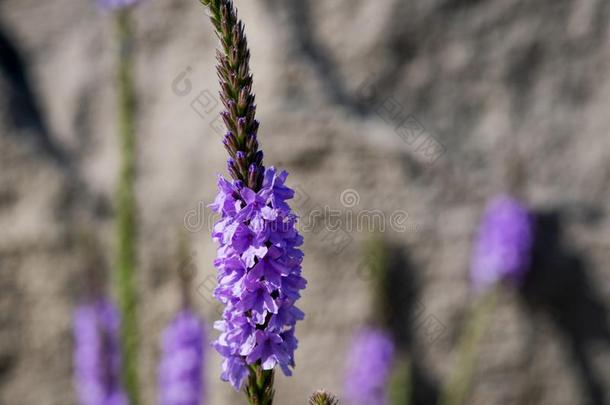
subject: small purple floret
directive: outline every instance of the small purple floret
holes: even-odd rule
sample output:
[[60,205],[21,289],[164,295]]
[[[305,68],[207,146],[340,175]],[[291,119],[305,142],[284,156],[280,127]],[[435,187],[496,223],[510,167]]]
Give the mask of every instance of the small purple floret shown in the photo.
[[384,405],[388,404],[387,393],[387,387],[392,367],[395,347],[391,337],[386,333],[380,330],[367,328],[360,331],[355,335],[349,349],[347,358],[344,399],[347,405]]
[[516,199],[506,196],[502,196],[493,200],[488,206],[481,222],[473,253],[470,276],[475,290],[485,290],[500,281],[506,281],[519,285],[522,281],[530,265],[533,236],[533,228],[532,219],[527,207]]
[[120,318],[117,309],[107,300],[99,300],[93,303],[81,306],[75,311],[73,324],[74,330],[75,350],[73,359],[76,390],[79,404],[84,405],[128,405],[128,400],[121,386],[120,372],[121,362],[119,339]]
[[261,188],[257,193],[238,180],[229,181],[219,176],[218,185],[219,192],[211,208],[222,216],[215,225],[212,236],[219,245],[216,262],[218,284],[213,294],[225,307],[222,320],[215,322],[215,328],[222,332],[213,347],[224,357],[221,378],[229,382],[237,389],[241,388],[248,374],[248,365],[260,364],[263,370],[271,370],[278,364],[286,375],[291,375],[291,370],[294,366],[294,352],[297,346],[297,340],[294,335],[296,322],[304,318],[304,314],[294,305],[306,283],[301,274],[302,251],[298,248],[304,240],[296,229],[296,216],[285,201],[293,197],[294,192],[284,184],[287,176],[286,172],[277,173],[274,167],[265,170]]
[[162,346],[161,359],[158,372],[159,384],[159,405],[196,405],[200,404],[204,395],[204,380],[203,376],[204,348],[206,344],[206,335],[201,321],[194,313],[186,309],[178,313],[162,333]]

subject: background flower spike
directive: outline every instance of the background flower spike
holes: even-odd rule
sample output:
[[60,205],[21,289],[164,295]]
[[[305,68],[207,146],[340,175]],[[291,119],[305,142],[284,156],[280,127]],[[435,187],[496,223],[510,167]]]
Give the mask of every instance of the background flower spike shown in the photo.
[[190,294],[192,286],[192,279],[196,273],[190,252],[190,246],[188,237],[184,232],[180,232],[179,237],[177,257],[179,263],[178,274],[181,293],[181,307],[163,331],[161,342],[161,357],[158,370],[158,405],[196,405],[205,404],[206,388],[204,370],[204,364],[206,357],[207,337],[205,324],[192,307]]

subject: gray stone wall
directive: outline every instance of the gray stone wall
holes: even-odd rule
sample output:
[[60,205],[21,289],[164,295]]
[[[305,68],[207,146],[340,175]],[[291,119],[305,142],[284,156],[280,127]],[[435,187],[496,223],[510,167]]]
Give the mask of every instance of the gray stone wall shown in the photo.
[[[403,283],[394,293],[405,298],[396,310],[405,315],[401,343],[414,363],[415,404],[430,404],[457,361],[453,350],[473,300],[466,278],[472,239],[484,201],[507,187],[507,169],[518,155],[524,175],[521,192],[538,214],[539,239],[532,276],[521,293],[504,293],[480,350],[480,362],[468,403],[475,405],[539,404],[544,405],[602,404],[610,402],[610,337],[607,308],[610,303],[610,136],[610,61],[609,2],[602,0],[442,0],[326,0],[236,0],[249,39],[266,164],[289,170],[289,184],[298,190],[297,209],[305,221],[321,221],[315,212],[338,211],[343,222],[338,231],[305,228],[305,274],[309,284],[300,304],[307,316],[300,326],[295,377],[278,377],[277,403],[305,403],[306,394],[322,387],[340,394],[345,349],[352,331],[371,317],[372,285],[362,268],[362,245],[370,236],[366,228],[346,230],[348,218],[382,213],[386,236],[399,250]],[[79,245],[78,230],[95,228],[109,267],[112,259],[112,198],[118,158],[114,123],[112,19],[87,1],[4,0],[0,5],[0,32],[18,54],[25,76],[8,66],[5,45],[0,80],[0,325],[0,403],[48,405],[74,404],[71,381],[71,312],[82,288],[82,273],[91,263]],[[223,172],[225,156],[217,129],[217,86],[214,65],[215,38],[202,8],[195,0],[146,1],[136,9],[137,33],[136,75],[138,98],[139,308],[141,335],[141,376],[145,404],[154,404],[159,332],[180,302],[175,273],[183,264],[175,256],[177,236],[188,218],[196,276],[193,297],[198,310],[211,321],[218,315],[207,286],[214,274],[207,205],[214,197],[216,172]],[[207,367],[211,404],[243,404],[242,396],[218,380],[220,358],[210,351]]]

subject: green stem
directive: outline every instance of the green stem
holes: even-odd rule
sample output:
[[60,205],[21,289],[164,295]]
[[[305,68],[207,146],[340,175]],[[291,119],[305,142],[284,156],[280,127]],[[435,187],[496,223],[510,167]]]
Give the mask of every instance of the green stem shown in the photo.
[[118,98],[118,129],[120,148],[120,167],[116,200],[117,212],[116,233],[117,231],[116,273],[114,277],[122,319],[121,339],[123,358],[123,377],[130,404],[135,405],[139,404],[137,366],[137,342],[136,293],[134,276],[136,261],[135,243],[136,233],[135,213],[136,207],[134,192],[135,172],[135,102],[132,72],[133,60],[132,32],[131,27],[130,10],[127,8],[116,11],[116,30],[118,50],[117,82]]
[[411,362],[405,359],[399,358],[396,360],[396,364],[392,372],[388,386],[389,396],[389,403],[392,405],[410,405],[412,394],[412,377]]
[[458,350],[458,361],[455,373],[453,374],[443,390],[440,401],[440,405],[463,405],[467,398],[468,393],[470,389],[472,379],[476,366],[478,349],[485,332],[489,326],[492,314],[496,305],[498,290],[494,289],[481,298],[477,304],[473,313],[469,320],[465,330],[460,339]]
[[250,405],[273,405],[274,391],[273,385],[274,383],[274,370],[263,370],[259,364],[256,364],[249,366],[249,374],[245,389],[246,396]]

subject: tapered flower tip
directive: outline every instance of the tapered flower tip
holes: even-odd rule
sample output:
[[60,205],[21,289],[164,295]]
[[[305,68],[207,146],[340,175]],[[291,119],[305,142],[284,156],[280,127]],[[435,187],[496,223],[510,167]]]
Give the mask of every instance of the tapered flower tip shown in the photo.
[[139,0],[96,0],[97,5],[101,8],[107,10],[116,10],[132,6],[139,2]]
[[390,336],[382,330],[371,328],[365,328],[357,333],[354,337],[348,352],[347,365],[345,380],[345,400],[347,405],[387,405],[387,387],[394,360],[394,343]]
[[332,395],[328,393],[323,390],[319,390],[312,394],[309,400],[309,405],[338,405],[338,400]]
[[473,252],[470,277],[474,288],[479,291],[484,290],[501,281],[506,281],[519,285],[529,269],[534,233],[532,219],[527,207],[516,199],[506,196],[500,196],[490,202],[482,219],[479,229]]

